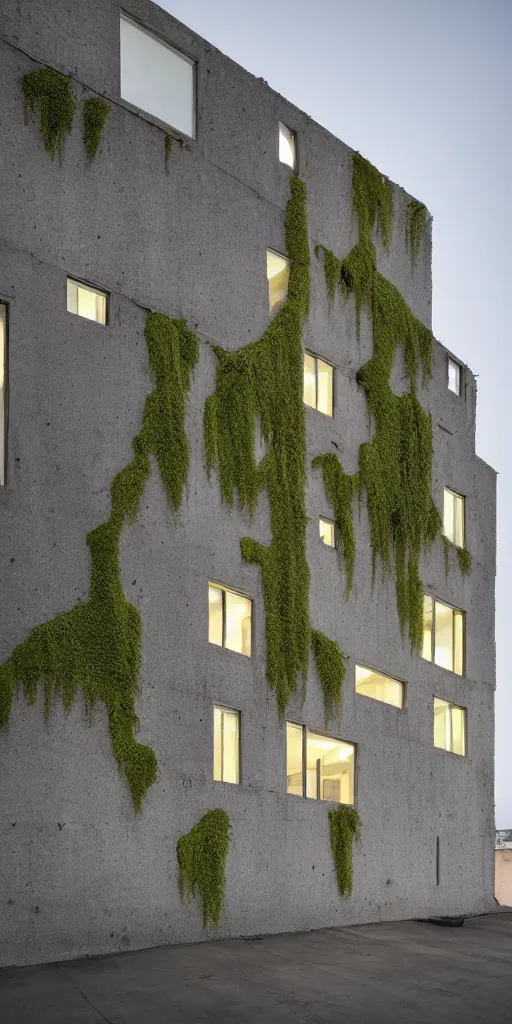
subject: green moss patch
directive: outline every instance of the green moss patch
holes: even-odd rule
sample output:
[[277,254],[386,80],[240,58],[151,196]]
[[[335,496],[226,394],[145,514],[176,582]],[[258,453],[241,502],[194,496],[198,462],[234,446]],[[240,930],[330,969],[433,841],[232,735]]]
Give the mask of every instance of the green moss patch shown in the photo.
[[323,252],[323,261],[326,285],[329,301],[333,303],[337,287],[340,282],[341,276],[341,261],[332,251],[321,245],[317,244],[315,247],[315,254],[318,258],[321,252]]
[[22,80],[26,114],[39,113],[41,134],[45,148],[52,159],[57,155],[62,156],[65,136],[71,132],[76,104],[75,103],[71,78],[63,75],[52,69],[40,69],[26,73]]
[[389,179],[381,174],[369,161],[356,152],[353,156],[353,176],[352,180],[353,200],[353,206],[358,218],[360,240],[369,239],[375,222],[378,224],[385,249],[389,249],[390,244],[393,219],[393,186]]
[[343,555],[346,575],[346,596],[347,600],[351,591],[356,551],[352,512],[352,499],[359,489],[359,474],[352,476],[346,474],[334,452],[315,457],[312,462],[312,468],[322,468],[325,494],[334,511],[338,537],[338,546]]
[[324,701],[325,719],[327,725],[330,719],[341,716],[342,688],[345,675],[345,668],[344,657],[337,643],[329,639],[320,631],[313,629],[311,633],[311,643],[315,658],[315,662],[322,689]]
[[342,898],[348,898],[352,892],[353,858],[353,840],[360,842],[361,821],[356,809],[345,806],[340,806],[333,810],[329,811],[329,823],[331,847],[339,892]]
[[110,113],[110,104],[105,100],[99,97],[90,97],[85,100],[83,106],[83,140],[89,160],[93,160],[97,152],[101,139],[105,123]]
[[228,814],[222,809],[215,809],[207,812],[189,832],[178,840],[176,849],[179,866],[179,886],[182,900],[198,895],[201,903],[204,929],[210,924],[214,927],[218,926],[224,902],[225,886],[225,865],[230,839],[229,835],[230,825]]
[[60,695],[65,708],[70,708],[81,688],[89,714],[99,702],[106,706],[114,756],[128,783],[135,810],[140,810],[147,788],[156,780],[157,764],[154,751],[134,740],[138,722],[135,710],[135,699],[139,689],[141,642],[141,621],[139,612],[126,599],[122,589],[119,560],[119,543],[124,524],[135,520],[150,469],[150,455],[155,456],[171,506],[179,508],[188,470],[188,444],[184,429],[185,403],[192,371],[198,357],[198,341],[182,320],[173,320],[159,313],[147,313],[145,333],[151,374],[156,387],[146,398],[142,430],[133,440],[133,460],[114,477],[111,487],[112,508],[109,519],[88,534],[87,541],[91,554],[91,579],[89,600],[37,627],[0,668],[0,726],[7,725],[14,696],[21,682],[27,703],[35,703],[39,683],[43,683],[45,716]]
[[456,546],[457,557],[458,561],[460,570],[462,574],[467,575],[471,572],[472,564],[472,558],[471,554],[467,549]]
[[428,210],[424,204],[416,200],[413,200],[407,204],[406,215],[406,237],[411,256],[413,268],[416,263],[418,258],[422,238],[428,218]]

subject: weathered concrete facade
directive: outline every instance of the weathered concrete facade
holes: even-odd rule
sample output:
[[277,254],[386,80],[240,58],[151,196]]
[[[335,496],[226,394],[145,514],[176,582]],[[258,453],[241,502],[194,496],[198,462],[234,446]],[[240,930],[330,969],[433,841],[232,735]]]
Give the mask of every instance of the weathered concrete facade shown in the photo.
[[[143,615],[143,648],[138,739],[156,751],[160,773],[137,817],[113,757],[106,718],[99,707],[91,727],[80,699],[66,716],[59,702],[45,726],[41,699],[30,709],[20,695],[0,740],[0,963],[19,964],[204,938],[198,906],[180,903],[175,843],[210,807],[226,808],[233,833],[226,868],[226,902],[220,937],[435,915],[479,913],[494,906],[493,736],[494,662],[495,473],[474,454],[476,383],[467,367],[460,398],[446,388],[447,349],[434,344],[432,382],[420,396],[434,423],[433,499],[440,510],[445,485],[466,496],[467,545],[474,561],[470,576],[445,572],[441,539],[421,562],[424,590],[466,612],[466,672],[462,677],[426,662],[401,641],[393,581],[372,583],[369,529],[364,499],[355,518],[357,553],[353,593],[346,603],[338,557],[318,539],[318,515],[332,517],[319,471],[307,470],[307,493],[311,618],[348,655],[341,723],[326,731],[357,745],[355,802],[363,823],[362,845],[355,849],[353,896],[342,902],[336,888],[325,803],[291,796],[286,793],[285,730],[265,678],[264,610],[260,568],[242,562],[239,541],[246,534],[269,542],[268,502],[263,494],[254,520],[221,504],[217,474],[206,475],[202,427],[204,401],[214,388],[214,344],[233,350],[257,338],[269,322],[265,248],[285,252],[284,221],[291,171],[277,160],[278,121],[298,132],[299,176],[307,183],[312,302],[303,344],[336,366],[334,418],[306,409],[308,461],[338,445],[346,472],[357,471],[359,446],[372,437],[372,425],[355,371],[372,355],[371,331],[364,317],[360,341],[356,340],[354,299],[328,304],[322,265],[313,255],[316,242],[344,257],[358,239],[351,192],[351,150],[263,84],[147,0],[124,0],[126,12],[197,61],[197,139],[173,147],[167,175],[164,164],[165,126],[121,101],[119,86],[119,5],[112,0],[88,0],[73,6],[62,0],[3,0],[0,46],[3,206],[0,247],[0,299],[9,305],[9,455],[7,485],[0,490],[0,664],[35,626],[70,608],[88,594],[90,563],[86,534],[109,516],[111,479],[129,460],[150,384],[144,335],[145,308],[185,318],[202,342],[185,418],[192,458],[180,517],[172,516],[155,466],[135,525],[124,528],[121,546],[124,592]],[[72,75],[76,96],[104,94],[112,107],[97,158],[87,164],[78,115],[60,166],[44,151],[37,122],[24,123],[21,77],[42,64]],[[396,285],[416,316],[431,326],[431,252],[425,239],[414,272],[405,243],[406,194],[396,187],[392,243],[388,254],[376,239],[379,271]],[[242,590],[254,600],[254,645],[251,659],[208,644],[208,579]],[[242,723],[242,785],[212,782],[212,704],[239,709]],[[432,694],[467,708],[468,752],[461,758],[432,747]],[[105,327],[66,312],[66,275],[90,282],[110,293],[110,324]],[[356,661],[407,682],[407,700],[403,710],[354,694]],[[321,691],[312,662],[304,707],[297,696],[286,717],[326,732]],[[404,389],[398,358],[393,386]]]

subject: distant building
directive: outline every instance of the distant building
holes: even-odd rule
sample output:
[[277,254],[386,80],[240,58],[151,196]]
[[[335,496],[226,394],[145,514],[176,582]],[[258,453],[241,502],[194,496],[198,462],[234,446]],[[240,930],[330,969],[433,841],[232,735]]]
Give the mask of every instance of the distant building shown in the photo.
[[508,906],[512,906],[512,829],[496,831],[495,858],[495,894],[496,898],[501,905]]

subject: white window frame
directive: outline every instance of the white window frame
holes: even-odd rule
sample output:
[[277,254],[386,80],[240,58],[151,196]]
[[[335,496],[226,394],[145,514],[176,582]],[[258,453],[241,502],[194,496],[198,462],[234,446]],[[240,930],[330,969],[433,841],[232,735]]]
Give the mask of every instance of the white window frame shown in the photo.
[[[323,515],[319,515],[318,519],[319,529],[318,537],[320,542],[323,547],[327,547],[331,550],[336,550],[338,546],[338,530],[336,521],[328,517]],[[320,535],[320,522],[323,522],[333,526],[333,530],[334,544],[332,545],[326,544],[322,539]]]
[[[295,797],[299,799],[314,800],[323,803],[334,803],[340,806],[355,807],[356,803],[357,759],[357,744],[350,741],[316,729],[311,729],[302,723],[297,722],[290,719],[285,719],[285,786],[287,777],[287,725],[302,729],[302,795],[288,793],[286,785],[286,791],[288,796]],[[354,749],[353,787],[353,803],[345,804],[335,801],[324,800],[320,797],[311,797],[307,795],[307,741],[308,733],[317,736],[324,737],[329,740],[350,746]]]
[[[235,588],[226,585],[212,579],[208,579],[208,588],[212,587],[222,591],[222,645],[214,644],[213,641],[208,641],[214,646],[220,647],[221,649],[229,651],[234,654],[240,654],[244,657],[251,659],[253,657],[254,643],[254,599],[246,593]],[[232,650],[226,646],[226,593],[230,593],[239,597],[241,597],[250,602],[251,608],[251,631],[250,635],[251,651],[250,655],[247,655],[242,652]]]
[[[104,289],[90,283],[77,278],[71,275],[67,274],[66,279],[66,310],[70,315],[78,317],[91,323],[95,323],[101,327],[109,326],[110,306],[110,293]],[[85,317],[81,314],[70,310],[68,306],[68,282],[97,296],[104,297],[105,301],[105,321]]]
[[[464,549],[466,546],[466,496],[463,495],[447,487],[444,487],[443,492],[443,529],[444,527],[444,496],[447,491],[453,498],[458,499],[462,502],[462,543],[458,546]],[[454,537],[456,532],[455,529],[455,503],[454,505],[454,521],[452,524],[452,529]],[[456,544],[456,540],[451,538],[444,534],[450,542]]]
[[[197,136],[197,61],[179,48],[171,43],[156,32],[142,24],[121,9],[120,13],[119,84],[119,93],[121,100],[136,109],[140,110],[149,117],[172,128],[179,133],[195,140]],[[192,133],[190,134],[181,127],[170,122],[167,118],[163,118],[153,112],[126,98],[122,94],[121,45],[121,25],[123,21],[151,38],[176,55],[193,68],[192,81]]]
[[[242,725],[241,727],[242,718],[240,710],[221,704],[214,703],[213,708],[213,781],[229,785],[241,785],[242,781]],[[215,711],[219,711],[223,713],[235,714],[237,716],[238,728],[237,759],[237,782],[232,782],[229,780],[219,779],[215,779]],[[224,750],[221,732],[221,774],[223,774],[223,768]]]
[[[334,419],[335,403],[335,366],[328,360],[305,348],[303,363],[306,355],[315,360],[315,406],[310,405],[304,401],[304,405],[308,408],[311,408],[330,419]],[[331,368],[331,381],[332,385],[331,392],[331,399],[332,413],[326,413],[322,410],[318,408],[318,363],[320,362]],[[304,374],[304,366],[303,368],[303,376]]]
[[[403,711],[406,705],[407,693],[407,683],[399,678],[390,676],[380,669],[372,668],[371,666],[357,662],[354,669],[354,683],[355,693],[365,699],[372,700],[393,708],[397,711]],[[359,668],[374,673],[391,682],[396,683],[401,687],[402,701],[401,705],[394,704],[381,698],[371,696],[363,693],[357,689],[357,669]]]
[[[284,121],[278,121],[278,160],[281,165],[287,167],[289,171],[296,172],[298,163],[298,155],[297,132],[286,124]],[[290,135],[293,141],[293,165],[291,165],[286,161],[281,160],[280,149],[281,129],[284,128]]]
[[[447,385],[450,392],[460,398],[462,391],[463,369],[462,364],[452,357],[453,356],[447,355]],[[457,368],[458,372],[458,381],[459,387],[457,391],[450,386],[450,364]]]
[[[432,625],[431,642],[432,656],[429,660],[421,653],[422,659],[433,665],[445,671],[451,672],[460,678],[466,675],[466,615],[465,611],[440,598],[436,598],[431,594],[424,594],[424,598],[429,598],[432,602]],[[462,669],[460,674],[456,672],[454,668],[451,669],[437,663],[435,658],[436,604],[441,604],[460,614],[462,619]],[[452,641],[453,659],[455,662],[455,615],[453,615],[452,622]]]
[[[434,694],[433,697],[432,707],[433,718],[432,722],[433,726],[433,743],[434,749],[439,750],[457,757],[466,757],[468,750],[468,722],[467,707],[460,705]],[[450,740],[453,745],[453,722],[451,713],[453,709],[464,711],[463,746],[464,748],[462,754],[450,748],[437,746],[434,741],[435,715],[435,699],[445,702],[444,703],[450,709],[449,722]]]

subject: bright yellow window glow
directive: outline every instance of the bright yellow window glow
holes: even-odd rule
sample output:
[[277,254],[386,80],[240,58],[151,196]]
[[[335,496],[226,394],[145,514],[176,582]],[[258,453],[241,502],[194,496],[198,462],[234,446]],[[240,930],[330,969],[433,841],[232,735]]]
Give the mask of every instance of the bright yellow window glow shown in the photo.
[[446,537],[453,543],[460,547],[464,547],[465,540],[464,535],[464,507],[465,501],[464,497],[444,488],[444,502],[443,531]]
[[67,310],[81,317],[98,322],[102,324],[106,324],[107,299],[106,294],[69,278],[67,280]]
[[423,621],[423,641],[422,656],[427,660],[432,661],[432,645],[433,623],[433,602],[431,597],[425,595],[424,598]]
[[239,780],[239,713],[234,711],[214,706],[214,780],[238,784]]
[[433,661],[439,666],[460,675],[464,673],[464,614],[460,610],[455,609],[426,595],[424,601],[423,642],[422,655],[426,660]]
[[295,133],[291,131],[288,127],[279,122],[279,158],[280,162],[285,164],[295,170],[296,162],[296,140]]
[[7,319],[6,306],[0,303],[0,486],[5,485],[6,455],[6,358],[7,335],[6,324]]
[[336,545],[335,526],[334,522],[320,518],[319,519],[319,535],[324,544],[334,548]]
[[287,296],[290,266],[289,260],[272,250],[266,249],[267,263],[267,276],[269,292],[269,309],[272,313],[277,307],[283,303]]
[[435,601],[435,649],[434,660],[436,664],[453,672],[453,609],[437,601]]
[[222,589],[209,584],[209,633],[208,638],[210,643],[222,646],[223,642],[223,593]]
[[459,755],[465,756],[465,709],[440,698],[434,696],[434,746]]
[[209,583],[209,642],[250,657],[251,653],[252,629],[252,601],[245,597],[226,588]]
[[332,417],[333,413],[333,375],[332,366],[317,358],[317,374],[318,378],[317,389],[317,407],[320,412]]
[[316,358],[305,351],[304,356],[304,382],[303,399],[305,404],[316,409]]
[[454,610],[454,660],[453,671],[459,675],[463,675],[464,645],[464,616],[460,611]]
[[286,723],[286,752],[287,774],[287,792],[296,795],[303,796],[303,727],[290,723]]
[[353,745],[328,737],[308,731],[306,739],[306,793],[307,797],[333,801],[346,804],[354,804],[354,775],[355,749]]
[[404,690],[404,686],[401,682],[366,668],[362,666],[356,665],[356,692],[363,695],[379,701],[387,703],[399,708],[403,708]]

